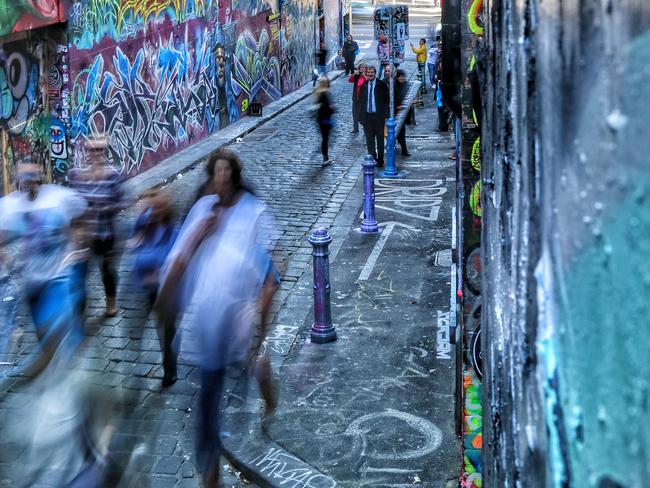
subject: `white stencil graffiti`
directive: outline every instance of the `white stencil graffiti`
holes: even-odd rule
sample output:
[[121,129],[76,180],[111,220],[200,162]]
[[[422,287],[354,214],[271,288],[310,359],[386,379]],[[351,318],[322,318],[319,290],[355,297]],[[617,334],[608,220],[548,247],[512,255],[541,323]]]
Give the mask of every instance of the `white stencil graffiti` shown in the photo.
[[400,180],[386,179],[379,179],[376,184],[375,194],[376,198],[376,208],[388,211],[420,220],[435,222],[438,218],[442,197],[448,190],[444,187],[445,179],[429,179],[425,180],[415,179],[404,179]]

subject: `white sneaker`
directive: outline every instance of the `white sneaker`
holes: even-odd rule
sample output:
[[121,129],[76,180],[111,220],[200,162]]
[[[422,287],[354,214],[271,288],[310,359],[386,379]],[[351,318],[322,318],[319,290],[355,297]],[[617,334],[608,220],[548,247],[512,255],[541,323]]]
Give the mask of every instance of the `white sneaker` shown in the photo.
[[330,158],[322,162],[322,165],[323,167],[331,165],[333,162],[334,161]]

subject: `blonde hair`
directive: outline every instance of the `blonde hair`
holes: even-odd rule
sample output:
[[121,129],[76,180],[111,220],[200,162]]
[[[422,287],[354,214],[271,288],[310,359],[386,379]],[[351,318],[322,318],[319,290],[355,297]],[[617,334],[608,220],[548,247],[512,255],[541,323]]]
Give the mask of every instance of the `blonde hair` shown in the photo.
[[318,85],[314,91],[314,96],[317,96],[316,97],[322,93],[328,91],[330,87],[330,81],[328,77],[323,75],[319,77],[318,81]]

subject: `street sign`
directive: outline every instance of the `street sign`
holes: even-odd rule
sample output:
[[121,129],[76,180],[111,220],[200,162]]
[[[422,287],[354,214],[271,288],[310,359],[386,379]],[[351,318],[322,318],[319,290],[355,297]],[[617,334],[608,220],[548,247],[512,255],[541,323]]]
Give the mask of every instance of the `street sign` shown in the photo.
[[383,6],[375,9],[374,16],[374,34],[377,41],[382,35],[387,37],[394,62],[401,63],[404,61],[405,41],[409,39],[409,15],[407,6]]
[[374,16],[374,37],[377,41],[381,35],[389,37],[390,23],[391,16],[393,21],[393,32],[390,38],[394,41],[400,40],[403,41],[409,39],[409,21],[408,6],[383,6],[375,9]]

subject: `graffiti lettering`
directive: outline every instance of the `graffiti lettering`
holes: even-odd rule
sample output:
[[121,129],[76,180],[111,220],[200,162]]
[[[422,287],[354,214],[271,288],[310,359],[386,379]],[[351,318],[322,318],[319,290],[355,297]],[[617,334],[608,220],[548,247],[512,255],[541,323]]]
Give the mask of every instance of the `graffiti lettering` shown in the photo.
[[252,464],[259,468],[260,472],[273,478],[278,480],[279,484],[288,488],[334,488],[338,485],[334,480],[308,467],[301,461],[288,453],[275,448],[271,448],[264,454],[253,459]]
[[82,71],[76,78],[73,89],[73,117],[72,127],[75,139],[92,134],[104,132],[111,134],[110,158],[113,164],[127,174],[138,171],[146,155],[166,146],[184,144],[203,132],[209,133],[219,128],[219,117],[220,105],[226,103],[225,94],[221,97],[219,84],[214,83],[217,67],[212,47],[213,36],[205,30],[203,36],[195,41],[194,49],[188,48],[188,43],[175,45],[172,37],[166,42],[160,41],[160,46],[155,56],[154,77],[145,77],[145,63],[152,55],[142,47],[131,62],[118,46],[110,65],[106,65],[102,56],[97,57],[90,68]]
[[438,311],[437,318],[437,342],[436,346],[437,352],[437,359],[451,359],[450,353],[451,351],[451,346],[449,336],[449,323],[450,319],[449,312]]

